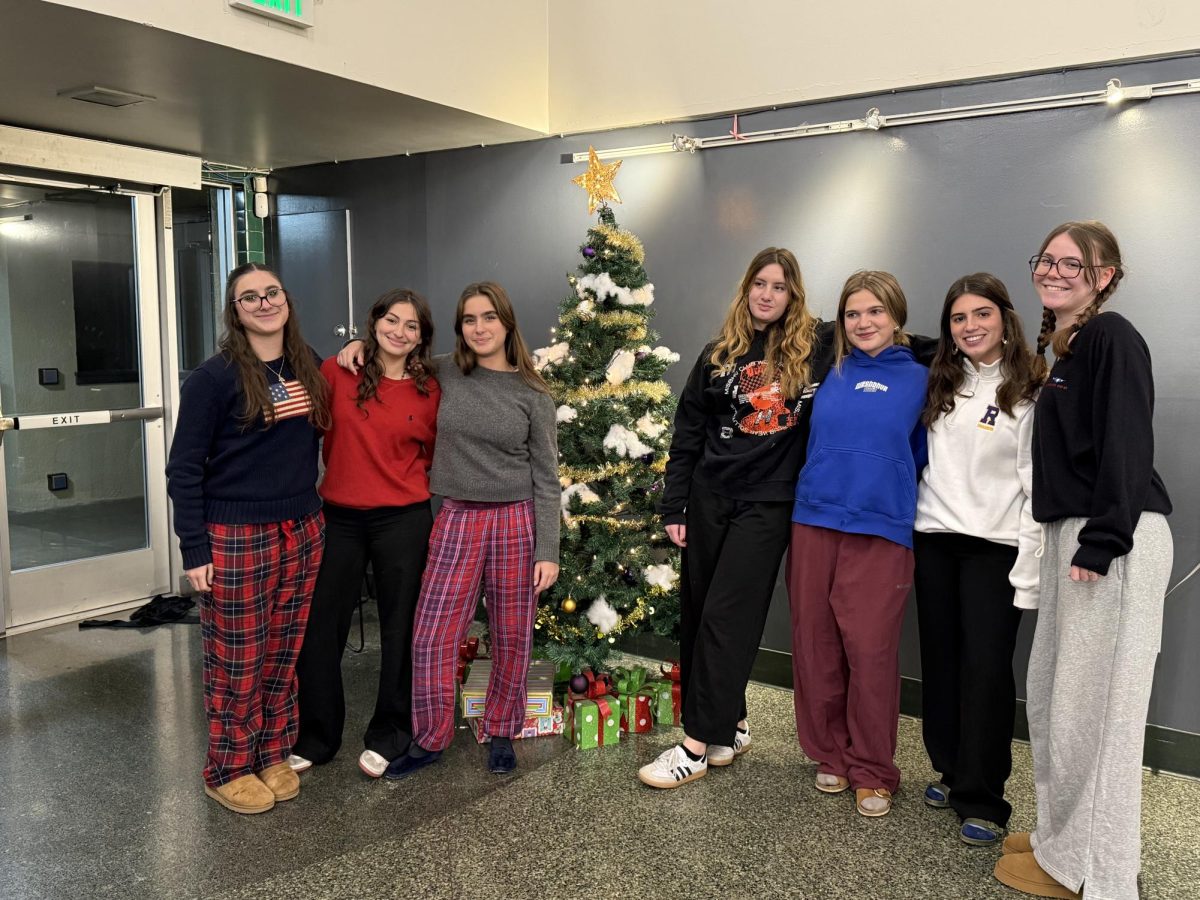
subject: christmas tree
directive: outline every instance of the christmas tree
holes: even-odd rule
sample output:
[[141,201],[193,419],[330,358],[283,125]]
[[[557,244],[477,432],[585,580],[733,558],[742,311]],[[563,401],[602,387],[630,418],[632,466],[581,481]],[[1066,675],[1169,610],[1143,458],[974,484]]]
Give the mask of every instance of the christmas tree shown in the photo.
[[621,162],[602,164],[592,150],[588,173],[574,180],[589,191],[589,215],[599,207],[599,222],[588,230],[577,274],[567,276],[572,291],[561,303],[552,345],[533,354],[557,404],[559,460],[563,518],[560,578],[554,587],[541,595],[535,622],[535,644],[547,657],[579,671],[584,665],[602,671],[619,635],[650,631],[665,636],[678,636],[678,559],[653,508],[661,494],[675,400],[662,374],[679,356],[663,346],[652,346],[659,337],[650,327],[654,289],[644,270],[644,249],[638,237],[620,228],[606,200],[620,202],[611,180]]

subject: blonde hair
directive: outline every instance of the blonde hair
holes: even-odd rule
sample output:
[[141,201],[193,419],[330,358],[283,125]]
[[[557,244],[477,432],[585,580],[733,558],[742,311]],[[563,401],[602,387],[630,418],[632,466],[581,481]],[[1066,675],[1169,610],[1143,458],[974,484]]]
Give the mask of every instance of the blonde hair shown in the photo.
[[861,270],[852,274],[844,284],[837,307],[835,337],[835,365],[840,366],[853,347],[845,328],[844,317],[849,296],[864,290],[875,296],[898,326],[892,343],[903,346],[909,345],[909,336],[903,329],[907,319],[907,301],[898,281],[892,274],[883,271]]
[[767,326],[765,356],[767,383],[778,379],[784,397],[796,397],[809,382],[811,374],[810,359],[816,336],[816,320],[808,310],[799,265],[794,255],[785,248],[768,247],[757,253],[748,266],[715,341],[709,360],[719,375],[727,374],[738,359],[748,351],[755,337],[754,323],[749,310],[749,292],[754,279],[762,269],[771,264],[780,264],[789,292],[788,302],[780,319]]

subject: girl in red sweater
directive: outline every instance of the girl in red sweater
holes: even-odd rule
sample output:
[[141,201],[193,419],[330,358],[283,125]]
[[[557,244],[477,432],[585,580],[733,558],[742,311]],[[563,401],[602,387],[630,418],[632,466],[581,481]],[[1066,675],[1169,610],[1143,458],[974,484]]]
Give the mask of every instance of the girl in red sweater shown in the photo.
[[320,369],[331,388],[332,427],[324,435],[323,456],[326,472],[320,487],[326,521],[326,551],[315,588],[309,622],[298,665],[300,732],[289,762],[297,771],[332,760],[339,748],[346,714],[340,664],[368,561],[373,571],[381,634],[380,677],[375,710],[364,735],[359,767],[368,777],[379,778],[391,760],[405,753],[411,740],[412,627],[432,522],[428,473],[432,458],[440,393],[429,354],[434,330],[427,301],[411,290],[393,290],[382,295],[369,311],[363,366],[356,375],[338,366],[332,357]]

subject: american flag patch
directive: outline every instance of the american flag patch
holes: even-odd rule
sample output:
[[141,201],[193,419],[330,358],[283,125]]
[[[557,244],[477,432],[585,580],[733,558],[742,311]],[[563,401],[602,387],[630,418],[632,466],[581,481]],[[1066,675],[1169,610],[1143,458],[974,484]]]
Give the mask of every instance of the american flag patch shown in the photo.
[[278,421],[289,418],[307,415],[312,408],[310,397],[300,380],[291,380],[284,383],[274,382],[269,385],[269,395],[272,402],[272,409],[265,411],[266,418],[271,421]]

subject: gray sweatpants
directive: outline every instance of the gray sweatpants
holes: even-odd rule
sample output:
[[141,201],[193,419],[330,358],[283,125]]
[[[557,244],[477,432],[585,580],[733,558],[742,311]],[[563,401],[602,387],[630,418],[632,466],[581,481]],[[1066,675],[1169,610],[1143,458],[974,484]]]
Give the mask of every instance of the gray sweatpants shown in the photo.
[[1164,596],[1171,569],[1174,544],[1164,515],[1144,512],[1135,531],[1132,552],[1113,561],[1108,575],[1093,583],[1071,581],[1068,573],[1084,518],[1065,519],[1047,525],[1040,573],[1041,589],[1038,619],[1028,670],[1027,705],[1037,801],[1037,826],[1032,838],[1036,859],[1049,874],[1074,891],[1086,883],[1086,900],[1137,900],[1136,878],[1140,868],[1140,814],[1143,741],[1156,658],[1160,649]]

